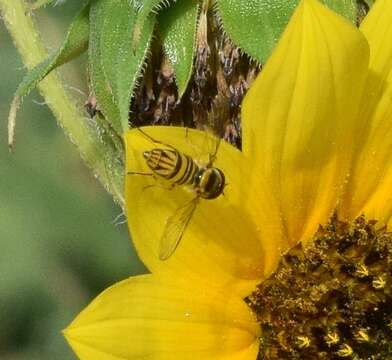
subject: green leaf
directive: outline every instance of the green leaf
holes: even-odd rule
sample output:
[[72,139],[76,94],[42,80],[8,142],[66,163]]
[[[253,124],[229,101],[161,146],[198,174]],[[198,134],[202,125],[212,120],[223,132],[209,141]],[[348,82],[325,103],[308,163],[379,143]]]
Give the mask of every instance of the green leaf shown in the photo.
[[128,123],[130,102],[133,91],[144,64],[150,43],[156,19],[155,14],[151,14],[146,19],[140,33],[140,39],[136,48],[132,46],[135,27],[138,23],[138,17],[140,13],[135,3],[124,0],[101,0],[91,4],[90,20],[91,26],[89,54],[90,74],[92,88],[100,109],[116,131],[120,134],[128,129]]
[[44,7],[53,3],[56,5],[65,2],[65,0],[37,0],[29,6],[30,10],[32,10],[32,11],[42,7]]
[[179,97],[181,98],[186,89],[192,73],[196,44],[197,25],[199,9],[199,2],[196,0],[190,0],[186,1],[179,1],[172,6],[161,11],[158,18],[158,21],[162,38],[164,51],[174,69],[175,77],[178,88]]
[[105,4],[102,0],[91,4],[90,17],[90,29],[89,52],[89,74],[92,91],[96,98],[99,106],[100,111],[104,114],[106,120],[110,123],[117,133],[122,133],[119,110],[115,102],[113,90],[104,70],[102,59],[103,58],[101,46],[103,32],[102,29],[105,18]]
[[[297,0],[217,0],[217,9],[225,31],[234,43],[242,49],[247,54],[261,63],[265,63],[271,52],[281,35],[299,1]],[[342,15],[354,22],[356,15],[356,4],[355,0],[324,0],[323,2]]]
[[341,15],[345,17],[353,23],[357,22],[356,21],[357,13],[357,4],[356,0],[323,0],[322,2],[336,12]]
[[87,1],[80,12],[75,18],[71,24],[64,42],[60,48],[46,59],[28,72],[18,87],[11,105],[8,121],[8,138],[9,146],[13,147],[16,121],[16,114],[23,97],[27,96],[38,84],[47,75],[55,68],[75,58],[85,51],[87,48],[89,36],[89,20],[88,22],[89,5]]
[[148,18],[151,14],[156,12],[167,3],[167,0],[132,0],[134,9],[137,11],[137,20],[134,26],[133,33],[133,44],[134,50],[138,46],[138,42],[140,41],[143,29]]

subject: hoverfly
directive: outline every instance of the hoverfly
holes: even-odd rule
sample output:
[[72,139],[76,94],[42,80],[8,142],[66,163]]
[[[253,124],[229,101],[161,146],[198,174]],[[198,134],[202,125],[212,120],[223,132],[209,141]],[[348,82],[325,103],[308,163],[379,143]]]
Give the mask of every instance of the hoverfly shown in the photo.
[[143,132],[148,137],[154,142],[166,146],[164,147],[156,147],[142,153],[148,168],[152,171],[151,175],[163,180],[172,187],[177,186],[184,186],[194,193],[193,199],[178,207],[170,217],[166,221],[165,226],[159,244],[159,260],[166,260],[173,254],[178,246],[200,200],[201,199],[215,199],[221,195],[225,186],[225,177],[223,171],[213,166],[220,141],[217,137],[214,154],[210,154],[208,163],[203,166],[190,156],[179,151],[172,146],[161,143],[153,139]]

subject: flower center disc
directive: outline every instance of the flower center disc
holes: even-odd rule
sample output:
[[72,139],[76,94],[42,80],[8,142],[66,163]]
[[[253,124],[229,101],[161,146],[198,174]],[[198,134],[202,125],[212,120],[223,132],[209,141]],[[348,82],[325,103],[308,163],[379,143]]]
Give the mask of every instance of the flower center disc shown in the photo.
[[320,227],[309,246],[298,245],[283,256],[277,270],[270,278],[259,285],[256,291],[249,296],[246,300],[258,318],[262,331],[260,346],[259,359],[357,359],[392,359],[392,234],[384,229],[375,229],[375,221],[367,221],[361,216],[352,223],[341,222],[335,216],[326,227]]

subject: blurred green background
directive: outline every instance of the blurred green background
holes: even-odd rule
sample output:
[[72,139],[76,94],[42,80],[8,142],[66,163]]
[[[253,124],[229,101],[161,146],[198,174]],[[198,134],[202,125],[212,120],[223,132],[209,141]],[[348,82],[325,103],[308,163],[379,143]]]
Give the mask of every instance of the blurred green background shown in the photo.
[[[0,20],[0,252],[0,360],[37,359],[76,359],[61,334],[61,330],[104,288],[130,275],[143,272],[143,265],[138,261],[127,234],[126,224],[114,225],[125,218],[115,219],[121,214],[121,210],[83,164],[75,148],[57,125],[52,115],[36,91],[26,99],[18,115],[16,150],[14,154],[9,154],[6,143],[6,120],[12,96],[25,71],[18,54],[4,26]],[[35,16],[50,50],[61,43],[68,25],[80,5],[79,1],[69,1],[62,5],[38,11]],[[77,61],[63,67],[61,71],[62,76],[71,87],[70,91],[82,105],[87,97],[85,63],[83,57]]]

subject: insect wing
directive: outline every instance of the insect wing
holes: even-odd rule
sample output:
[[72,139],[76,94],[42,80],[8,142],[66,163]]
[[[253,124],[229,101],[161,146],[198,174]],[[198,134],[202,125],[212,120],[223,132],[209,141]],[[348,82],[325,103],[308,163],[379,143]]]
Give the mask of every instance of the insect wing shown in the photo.
[[[194,150],[192,154],[189,154],[196,160],[206,167],[211,167],[216,159],[219,147],[221,142],[221,138],[217,136],[213,133],[212,129],[206,128],[204,131],[204,135],[200,141],[196,142],[192,141],[191,137],[189,137],[188,143]],[[186,136],[188,137],[188,133]]]
[[173,215],[172,215],[167,219],[163,234],[162,235],[159,246],[159,260],[167,260],[174,252],[178,246],[187,227],[193,215],[197,205],[199,201],[199,197],[197,197],[176,209]]

